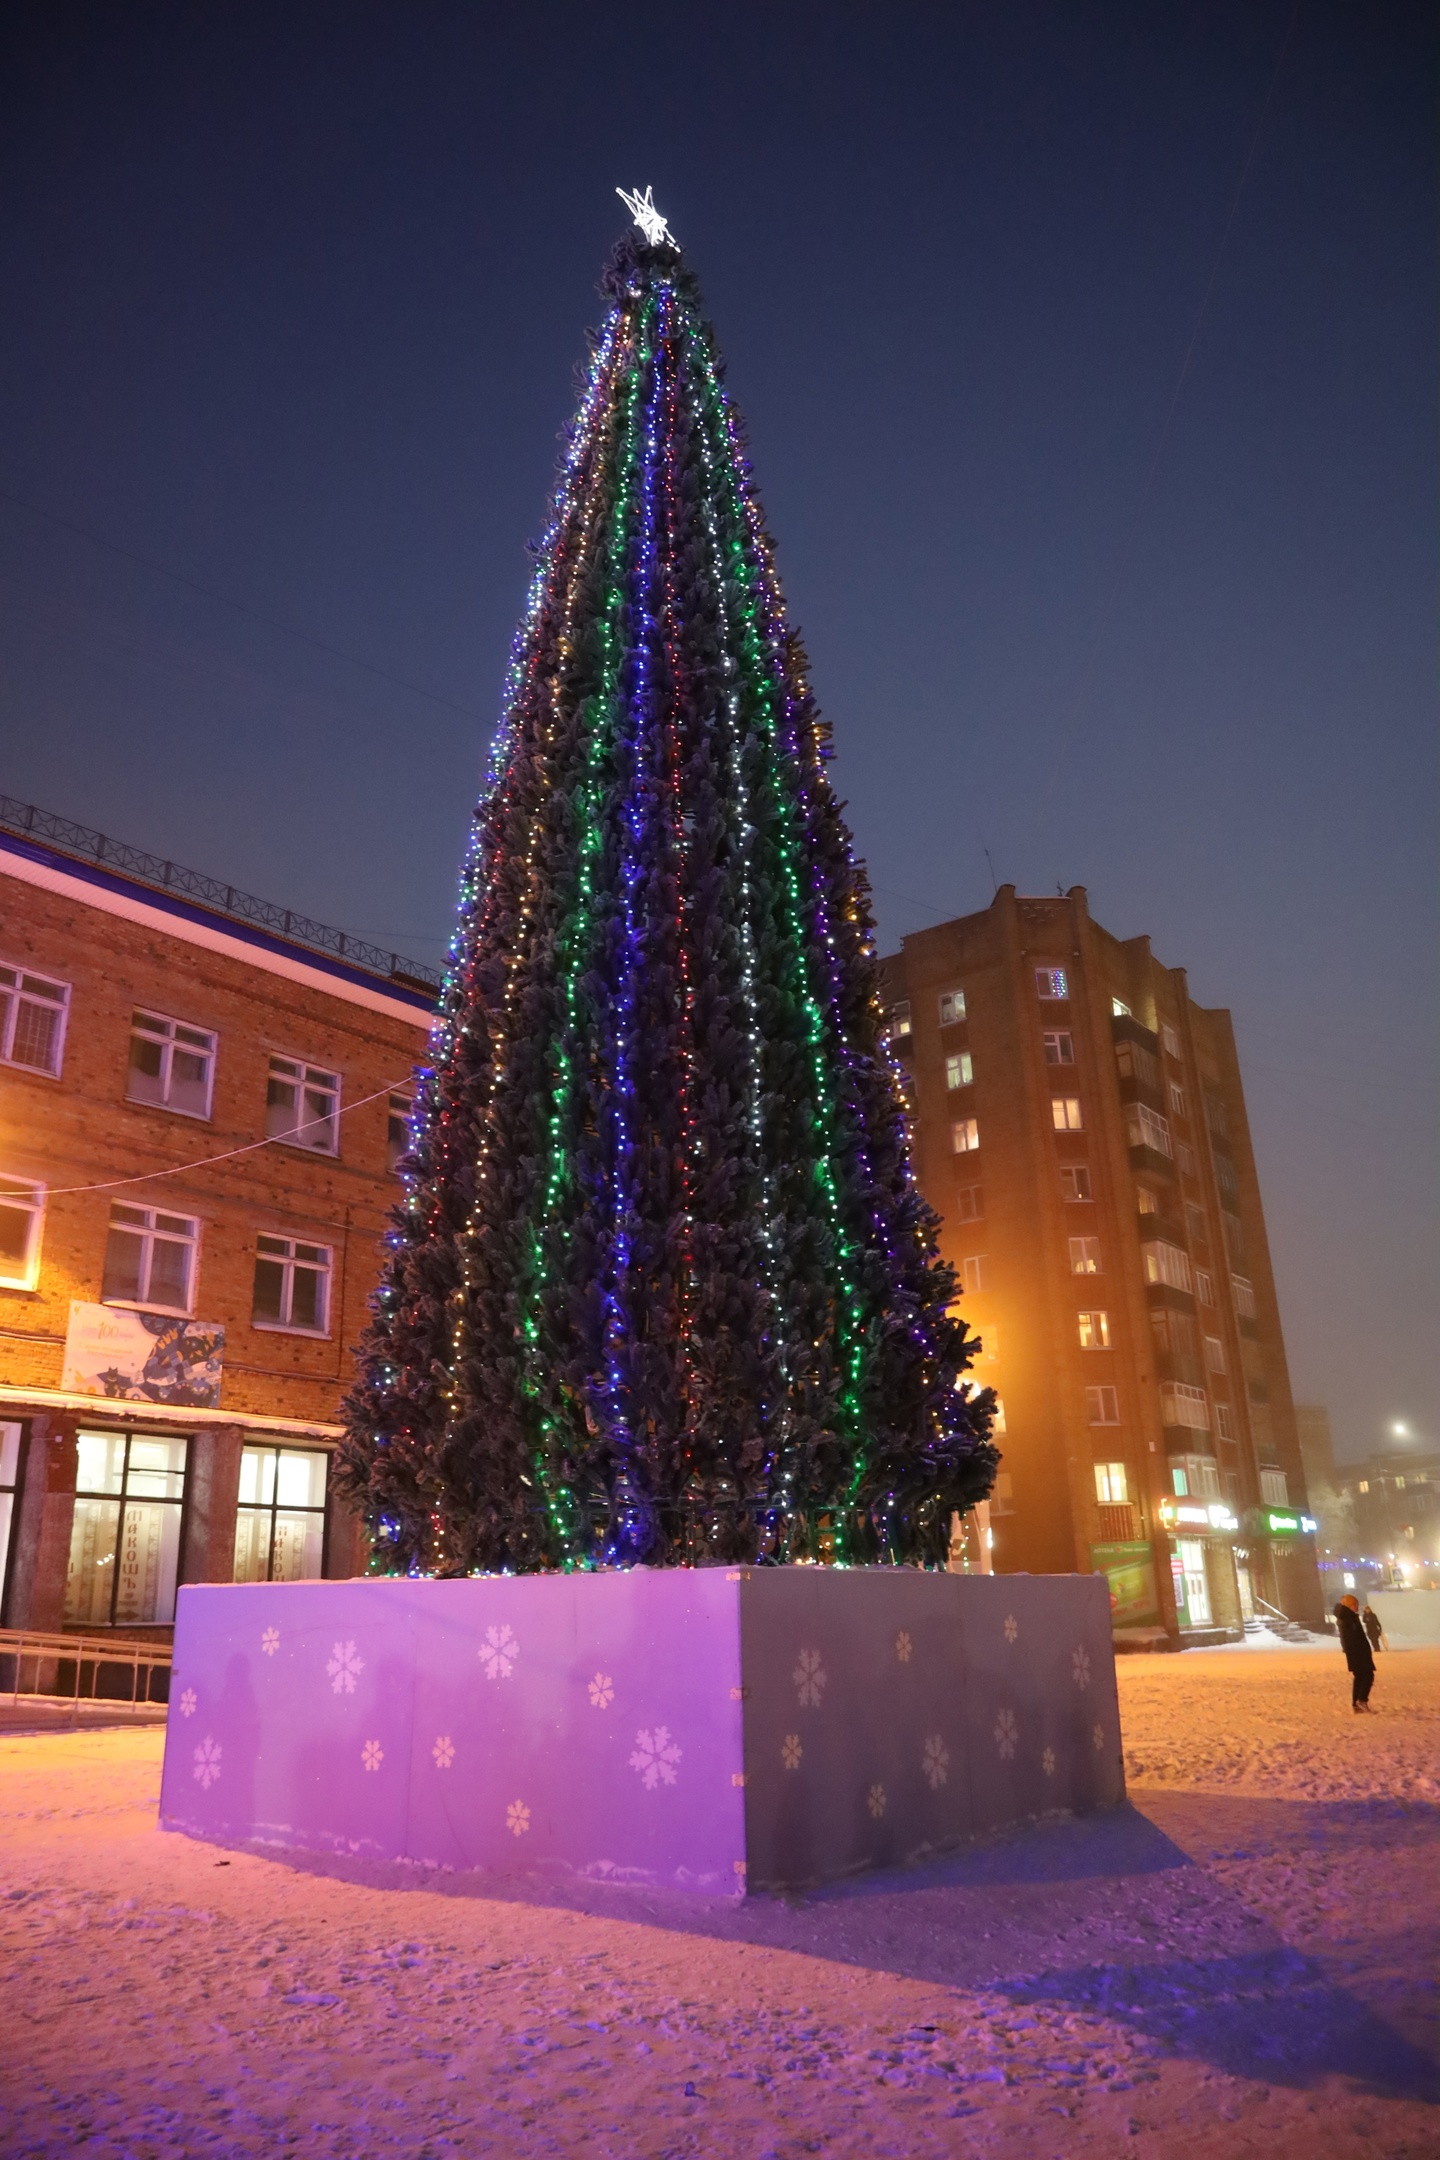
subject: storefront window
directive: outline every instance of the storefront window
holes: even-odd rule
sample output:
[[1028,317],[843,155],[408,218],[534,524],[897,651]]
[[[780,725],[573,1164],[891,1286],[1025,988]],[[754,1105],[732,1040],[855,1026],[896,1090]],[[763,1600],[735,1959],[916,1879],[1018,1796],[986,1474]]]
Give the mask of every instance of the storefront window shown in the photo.
[[242,1449],[234,1565],[235,1582],[314,1580],[323,1575],[324,1517],[328,1464],[326,1452],[257,1445]]
[[79,1432],[77,1484],[64,1614],[66,1625],[103,1626],[173,1622],[188,1439],[138,1433]]
[[0,1610],[2,1610],[15,1512],[21,1430],[19,1422],[2,1422],[0,1426]]
[[1177,1544],[1183,1578],[1188,1626],[1207,1626],[1212,1623],[1203,1545],[1199,1541],[1183,1540]]

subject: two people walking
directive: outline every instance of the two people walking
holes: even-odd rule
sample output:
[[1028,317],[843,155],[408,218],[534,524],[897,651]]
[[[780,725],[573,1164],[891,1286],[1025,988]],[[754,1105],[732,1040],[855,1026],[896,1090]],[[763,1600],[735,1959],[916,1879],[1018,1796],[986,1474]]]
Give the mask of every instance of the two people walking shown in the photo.
[[1381,1647],[1383,1635],[1378,1616],[1368,1606],[1362,1616],[1357,1597],[1348,1593],[1335,1605],[1334,1612],[1339,1631],[1340,1645],[1352,1677],[1352,1707],[1357,1714],[1370,1712],[1369,1696],[1375,1679],[1375,1651]]

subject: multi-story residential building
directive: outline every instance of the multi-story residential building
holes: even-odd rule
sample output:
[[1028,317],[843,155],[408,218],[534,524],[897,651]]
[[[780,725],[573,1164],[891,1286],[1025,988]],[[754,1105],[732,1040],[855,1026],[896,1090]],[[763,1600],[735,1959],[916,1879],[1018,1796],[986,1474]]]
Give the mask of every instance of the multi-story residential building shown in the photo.
[[1160,1630],[1189,1641],[1236,1634],[1265,1605],[1311,1623],[1321,1618],[1314,1548],[1264,1221],[1230,1016],[1192,1002],[1183,971],[1158,964],[1145,937],[1120,941],[1091,920],[1082,887],[1057,898],[1023,898],[1004,885],[988,909],[914,934],[881,966],[891,1039],[910,1107],[913,1156],[921,1188],[942,1219],[941,1248],[959,1277],[964,1315],[984,1344],[973,1378],[999,1392],[1003,1463],[990,1515],[998,1570],[1106,1572],[1118,1632]]
[[388,1213],[400,1194],[394,1166],[405,1146],[414,1067],[423,1060],[437,984],[426,970],[39,811],[0,797],[0,1621],[12,1628],[131,1631],[168,1625],[178,1582],[349,1576],[364,1560],[357,1526],[328,1494],[328,1465]]
[[1366,1570],[1369,1581],[1411,1588],[1440,1588],[1440,1452],[1410,1449],[1389,1451],[1336,1466],[1336,1484],[1353,1517],[1355,1526],[1354,1559]]

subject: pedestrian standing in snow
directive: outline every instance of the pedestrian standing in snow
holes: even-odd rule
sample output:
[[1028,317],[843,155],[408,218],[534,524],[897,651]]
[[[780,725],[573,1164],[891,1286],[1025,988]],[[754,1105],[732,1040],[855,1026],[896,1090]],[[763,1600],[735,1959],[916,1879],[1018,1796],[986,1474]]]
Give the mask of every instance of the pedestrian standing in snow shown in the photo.
[[1358,1601],[1354,1594],[1346,1594],[1335,1607],[1334,1612],[1339,1631],[1340,1645],[1352,1677],[1352,1707],[1357,1714],[1370,1711],[1369,1697],[1375,1676],[1374,1655],[1360,1616]]
[[1373,1654],[1377,1654],[1386,1646],[1382,1627],[1379,1617],[1374,1608],[1367,1604],[1361,1616],[1363,1625]]

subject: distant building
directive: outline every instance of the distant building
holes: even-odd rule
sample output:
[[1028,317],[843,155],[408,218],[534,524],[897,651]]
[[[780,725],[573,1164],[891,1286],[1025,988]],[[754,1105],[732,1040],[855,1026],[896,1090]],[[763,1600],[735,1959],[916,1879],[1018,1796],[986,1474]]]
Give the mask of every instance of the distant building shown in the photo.
[[11,1628],[143,1631],[171,1623],[177,1583],[351,1575],[364,1557],[356,1523],[331,1500],[327,1470],[388,1211],[395,1201],[414,1067],[424,1058],[436,984],[426,971],[215,882],[0,797],[0,1622]]
[[1081,887],[1058,899],[1022,898],[1005,885],[988,909],[914,934],[881,966],[892,1044],[905,1076],[919,1185],[942,1218],[941,1245],[963,1288],[962,1311],[985,1345],[975,1378],[1000,1393],[1003,1463],[992,1511],[998,1570],[1106,1572],[1117,1631],[1162,1628],[1188,1641],[1233,1637],[1263,1604],[1313,1624],[1322,1617],[1314,1541],[1243,1091],[1229,1014],[1191,1001],[1184,972],[1160,966],[1143,937],[1121,942],[1091,920]]
[[1392,1450],[1337,1467],[1337,1484],[1354,1517],[1356,1536],[1354,1557],[1367,1572],[1368,1580],[1412,1587],[1440,1587],[1440,1451]]

